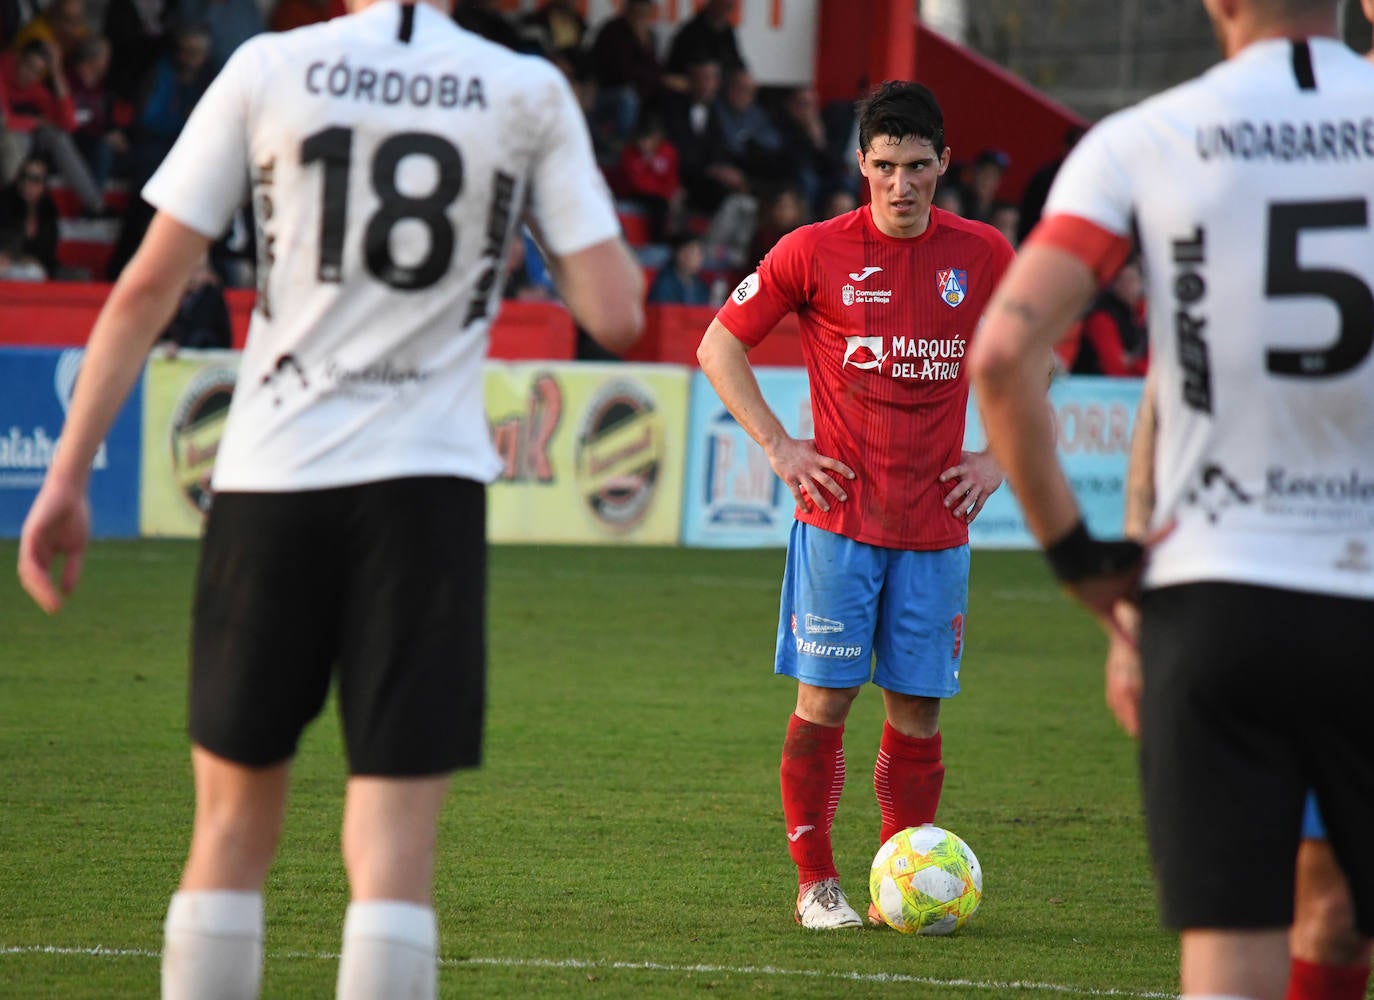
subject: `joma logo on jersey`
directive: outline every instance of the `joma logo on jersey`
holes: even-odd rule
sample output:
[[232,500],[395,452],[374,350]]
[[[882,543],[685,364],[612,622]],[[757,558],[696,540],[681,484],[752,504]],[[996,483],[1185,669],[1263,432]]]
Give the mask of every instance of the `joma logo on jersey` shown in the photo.
[[937,270],[937,286],[941,300],[947,305],[953,308],[959,306],[967,296],[968,280],[967,271],[963,269],[950,268]]
[[[890,302],[892,295],[892,289],[867,289],[857,288],[852,284],[846,283],[841,288],[841,300],[845,306],[851,306],[856,303],[871,303],[886,304]],[[862,281],[874,273],[880,272],[882,268],[868,267],[862,273],[856,272],[848,276],[855,281]]]

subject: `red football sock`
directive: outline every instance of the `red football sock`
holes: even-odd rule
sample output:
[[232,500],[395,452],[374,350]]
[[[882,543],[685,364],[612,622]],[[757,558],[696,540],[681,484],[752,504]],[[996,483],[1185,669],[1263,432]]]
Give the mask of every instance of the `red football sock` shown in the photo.
[[793,714],[790,718],[782,755],[780,774],[783,807],[791,856],[798,868],[799,885],[803,887],[817,881],[838,876],[833,857],[831,842],[831,829],[845,776],[845,765],[842,741],[843,727],[828,727],[809,722]]
[[900,733],[885,721],[879,752],[874,770],[874,788],[881,812],[880,844],[904,828],[934,822],[944,777],[940,732],[929,738],[910,737]]
[[1286,1000],[1364,1000],[1370,975],[1370,967],[1368,963],[1344,966],[1321,964],[1293,957]]

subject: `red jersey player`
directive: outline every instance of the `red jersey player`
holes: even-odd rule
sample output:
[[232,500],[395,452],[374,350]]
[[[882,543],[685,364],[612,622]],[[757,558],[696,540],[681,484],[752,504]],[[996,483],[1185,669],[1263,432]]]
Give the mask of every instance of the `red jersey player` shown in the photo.
[[[858,163],[870,189],[870,205],[787,234],[732,294],[704,335],[697,354],[702,368],[729,411],[761,446],[797,501],[782,592],[775,670],[798,680],[798,696],[782,752],[781,785],[787,836],[800,881],[795,916],[804,927],[824,929],[862,926],[838,885],[829,832],[845,775],[842,735],[850,704],[869,679],[883,690],[886,718],[873,780],[882,815],[879,843],[900,829],[934,821],[944,773],[938,724],[941,699],[957,693],[967,599],[968,526],[1002,478],[989,456],[962,451],[968,389],[963,360],[985,305],[1014,253],[997,230],[931,207],[936,183],[949,164],[941,111],[932,92],[917,83],[888,82],[868,99],[860,116]],[[789,310],[799,316],[815,429],[815,440],[791,439],[763,399],[746,355]]]

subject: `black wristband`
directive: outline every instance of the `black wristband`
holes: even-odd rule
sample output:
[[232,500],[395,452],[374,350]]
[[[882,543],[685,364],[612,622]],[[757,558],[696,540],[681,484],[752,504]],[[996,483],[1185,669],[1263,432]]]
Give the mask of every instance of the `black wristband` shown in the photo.
[[1095,539],[1089,534],[1084,521],[1080,518],[1069,533],[1047,547],[1044,552],[1054,574],[1063,583],[1074,583],[1090,577],[1110,576],[1139,567],[1143,560],[1144,550],[1140,543],[1131,540],[1103,541]]

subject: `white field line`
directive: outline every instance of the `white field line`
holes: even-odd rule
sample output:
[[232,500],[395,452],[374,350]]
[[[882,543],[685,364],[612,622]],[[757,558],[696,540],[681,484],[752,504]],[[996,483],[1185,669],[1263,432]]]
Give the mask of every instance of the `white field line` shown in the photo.
[[[449,967],[484,966],[519,968],[637,971],[676,974],[711,974],[811,979],[880,984],[907,984],[946,988],[964,988],[1002,994],[1017,992],[1093,997],[1117,997],[1132,1000],[1167,1000],[1177,994],[1111,988],[1099,989],[1060,984],[1022,981],[982,981],[962,979],[945,979],[896,973],[873,973],[791,969],[768,966],[681,965],[666,963],[582,960],[578,959],[535,959],[470,957],[462,959],[440,959],[440,965]],[[160,958],[160,953],[152,950],[103,947],[17,946],[0,946],[0,956],[33,954],[38,955],[84,956],[96,958]],[[339,955],[330,953],[283,952],[267,955],[268,960],[301,959],[336,962]]]

